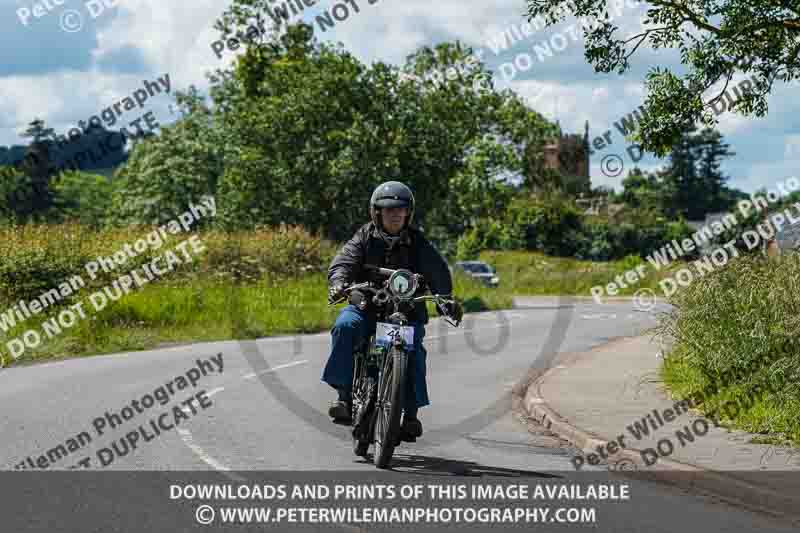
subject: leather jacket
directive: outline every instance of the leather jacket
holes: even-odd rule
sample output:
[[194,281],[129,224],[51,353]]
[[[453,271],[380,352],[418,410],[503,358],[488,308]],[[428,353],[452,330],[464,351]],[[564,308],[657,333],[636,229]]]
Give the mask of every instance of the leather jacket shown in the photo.
[[[333,259],[328,271],[329,288],[336,283],[359,283],[369,280],[372,273],[363,268],[364,263],[392,269],[405,268],[422,275],[425,281],[425,286],[418,289],[416,296],[423,294],[428,289],[435,294],[452,294],[452,278],[447,262],[418,229],[410,226],[401,234],[400,238],[390,250],[372,221],[358,229],[355,234],[342,248]],[[420,321],[423,325],[428,323],[428,315],[425,302],[416,302],[413,314],[409,316],[409,320]],[[374,316],[375,309],[370,300],[366,311]]]

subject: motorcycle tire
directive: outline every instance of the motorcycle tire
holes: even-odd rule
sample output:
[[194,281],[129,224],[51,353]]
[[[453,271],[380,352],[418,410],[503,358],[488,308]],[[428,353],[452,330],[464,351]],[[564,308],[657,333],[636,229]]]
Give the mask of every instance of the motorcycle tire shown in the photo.
[[392,347],[385,358],[383,370],[380,375],[378,389],[378,400],[375,407],[375,440],[374,463],[377,468],[385,469],[389,466],[395,447],[400,429],[400,421],[402,412],[408,356],[403,350]]
[[375,378],[366,378],[366,391],[368,400],[362,408],[360,412],[354,413],[353,446],[354,455],[366,458],[370,444],[371,427],[373,418],[375,401],[374,396],[374,391],[377,385]]
[[353,451],[356,456],[366,457],[370,444],[369,431],[371,410],[374,405],[374,397],[375,379],[367,376],[367,363],[363,354],[356,354],[354,358],[354,367],[352,391],[352,414],[353,428],[352,432],[353,440]]

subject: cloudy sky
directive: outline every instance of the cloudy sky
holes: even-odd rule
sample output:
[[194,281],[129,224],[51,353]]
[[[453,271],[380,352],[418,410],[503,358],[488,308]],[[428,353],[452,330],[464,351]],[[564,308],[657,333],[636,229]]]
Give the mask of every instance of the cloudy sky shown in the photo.
[[[41,118],[59,134],[131,95],[145,82],[169,74],[172,89],[184,89],[193,83],[203,91],[207,86],[205,73],[228,63],[235,52],[225,50],[220,61],[209,46],[218,36],[212,25],[230,3],[223,0],[106,0],[107,7],[99,0],[63,0],[60,6],[53,0],[28,0],[0,0],[0,145],[24,144],[19,135],[33,118]],[[588,119],[592,139],[610,129],[613,144],[592,156],[592,184],[617,186],[634,162],[625,150],[626,143],[614,124],[644,101],[643,80],[648,69],[657,65],[679,68],[676,53],[639,49],[627,74],[596,74],[585,60],[581,27],[573,17],[551,28],[523,35],[525,0],[480,1],[476,0],[376,0],[353,0],[359,8],[358,14],[350,7],[349,17],[323,33],[314,21],[316,15],[339,4],[339,0],[322,0],[316,7],[307,9],[301,17],[313,24],[320,41],[339,41],[365,64],[379,60],[401,66],[406,56],[421,46],[459,40],[475,48],[494,75],[496,86],[513,88],[550,121],[558,119],[566,132],[582,133]],[[800,154],[797,88],[778,83],[769,100],[770,114],[763,118],[746,118],[724,112],[718,127],[736,155],[723,166],[734,186],[749,192],[796,175]],[[170,108],[173,98],[163,92],[134,109],[123,109],[115,129],[151,111],[162,125],[177,119]],[[640,28],[647,4],[628,4],[610,11],[627,35]],[[609,175],[622,164],[626,170],[617,177],[604,176],[601,167],[603,157],[617,155],[621,158],[607,161]],[[663,162],[647,156],[637,163],[644,168],[656,168]],[[540,52],[549,47],[552,57]],[[507,30],[516,42],[507,41]],[[342,18],[345,7],[336,12]]]

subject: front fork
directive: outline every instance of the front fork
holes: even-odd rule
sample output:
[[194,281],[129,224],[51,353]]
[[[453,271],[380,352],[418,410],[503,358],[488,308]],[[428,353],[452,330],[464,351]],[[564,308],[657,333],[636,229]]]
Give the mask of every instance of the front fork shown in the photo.
[[[380,371],[385,363],[385,358],[388,352],[383,346],[376,345],[374,335],[365,347],[358,351],[355,355],[358,360],[355,366],[360,369],[366,364],[366,372],[361,379],[366,381],[366,403],[355,415],[353,419],[353,436],[362,440],[368,439],[370,443],[374,442],[374,434],[375,418]],[[393,344],[396,348],[405,350],[408,355],[407,361],[405,397],[416,401],[416,381],[415,350],[406,350],[405,345],[401,338],[396,338]],[[361,387],[365,385],[357,382],[353,388],[353,394],[361,393]]]
[[[404,399],[403,411],[406,411],[406,404],[412,401],[416,402],[416,363],[415,361],[416,351],[412,345],[411,349],[408,349],[403,339],[398,335],[393,341],[393,346],[395,349],[402,350],[407,354],[406,363]],[[378,361],[378,368],[383,368],[384,361],[382,356]],[[386,353],[381,354],[385,357]]]

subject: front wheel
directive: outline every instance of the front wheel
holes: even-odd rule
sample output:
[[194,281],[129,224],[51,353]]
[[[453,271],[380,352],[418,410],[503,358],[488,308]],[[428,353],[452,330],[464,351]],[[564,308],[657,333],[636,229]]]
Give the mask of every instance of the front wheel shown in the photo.
[[408,356],[403,350],[392,347],[386,355],[378,386],[378,401],[376,407],[374,463],[376,467],[383,469],[388,467],[394,450],[396,439],[400,429],[400,421],[402,413]]

